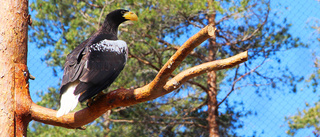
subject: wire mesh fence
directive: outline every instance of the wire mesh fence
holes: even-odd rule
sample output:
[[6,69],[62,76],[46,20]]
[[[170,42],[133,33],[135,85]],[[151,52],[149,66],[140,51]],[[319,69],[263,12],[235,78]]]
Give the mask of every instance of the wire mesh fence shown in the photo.
[[[235,89],[228,97],[226,102],[219,106],[219,114],[228,113],[229,106],[237,106],[231,108],[240,112],[249,112],[240,114],[246,116],[235,116],[242,127],[233,129],[237,136],[287,136],[291,135],[296,136],[320,136],[319,111],[319,94],[320,88],[316,85],[319,80],[320,38],[319,24],[320,18],[320,2],[315,0],[299,1],[282,0],[280,1],[271,1],[270,6],[271,10],[269,19],[279,24],[286,23],[292,24],[289,30],[290,35],[299,39],[305,46],[290,48],[279,48],[277,53],[273,56],[268,57],[263,64],[257,69],[257,73],[253,72],[254,77],[247,77],[241,80],[236,84]],[[28,67],[31,74],[37,78],[33,81],[30,81],[30,91],[33,101],[37,102],[42,100],[36,93],[46,94],[49,87],[59,88],[63,72],[60,67],[52,67],[46,63],[46,54],[50,51],[56,50],[51,46],[38,48],[34,42],[29,42],[28,61]],[[226,97],[230,90],[230,86],[232,82],[227,81],[228,77],[232,79],[234,75],[227,77],[222,81],[223,85],[219,85],[220,91],[216,99],[219,101]],[[257,58],[249,65],[250,71],[262,63],[264,59]],[[283,77],[285,73],[289,81],[283,81],[276,79],[270,80],[272,77]],[[227,71],[224,73],[234,74],[236,70]],[[271,81],[259,80],[263,76]],[[272,84],[279,84],[275,89]],[[200,110],[206,111],[207,107],[204,107]],[[252,78],[257,78],[256,82],[253,82]],[[191,90],[186,87],[181,90]],[[185,132],[183,128],[178,132]],[[244,73],[245,69],[238,71]],[[280,18],[275,18],[274,14]],[[231,113],[228,115],[236,115]]]

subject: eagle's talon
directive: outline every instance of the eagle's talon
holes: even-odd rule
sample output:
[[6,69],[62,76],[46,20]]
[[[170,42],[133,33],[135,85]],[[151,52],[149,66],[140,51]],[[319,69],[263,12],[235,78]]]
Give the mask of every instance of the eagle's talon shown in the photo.
[[88,107],[90,107],[94,101],[93,99],[88,99],[86,105]]

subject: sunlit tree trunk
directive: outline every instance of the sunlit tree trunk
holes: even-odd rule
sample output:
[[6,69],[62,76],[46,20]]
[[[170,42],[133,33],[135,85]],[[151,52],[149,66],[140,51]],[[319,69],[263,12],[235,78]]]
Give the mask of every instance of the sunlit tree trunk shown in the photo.
[[[25,101],[23,99],[30,96],[20,96],[23,95],[28,95],[28,86],[27,82],[28,78],[28,73],[26,65],[27,61],[27,40],[28,18],[28,0],[2,0],[0,6],[0,74],[0,133],[0,137],[26,136],[27,126],[31,118],[28,112],[30,106],[24,105]],[[21,99],[20,103],[15,101]]]
[[[208,112],[207,110],[208,115],[207,119],[208,121],[208,125],[210,137],[215,137],[219,136],[219,131],[218,116],[218,112],[217,93],[218,95],[217,88],[217,81],[216,83],[217,78],[216,71],[212,71],[207,73],[207,79],[208,89],[207,93],[208,101]],[[216,48],[214,47],[215,43],[215,38],[210,38],[209,41],[209,60],[212,61],[215,59]]]
[[207,119],[208,123],[209,133],[210,137],[215,137],[219,136],[219,131],[218,116],[217,99],[217,93],[216,80],[217,76],[216,75],[216,71],[212,71],[207,74],[208,78],[207,80],[209,89],[207,92],[208,92],[208,112],[207,110],[208,115]]
[[[207,119],[208,123],[209,136],[212,137],[218,137],[219,135],[218,113],[218,109],[217,96],[218,92],[217,91],[217,81],[216,83],[217,78],[216,71],[212,71],[207,73],[207,81],[208,89],[207,93],[208,101],[208,112],[207,110],[208,115]],[[209,43],[208,49],[209,53],[207,59],[207,61],[214,61],[216,58],[217,47],[216,44],[216,37],[215,35],[208,39]],[[210,24],[213,24],[214,28],[215,26],[215,19],[216,15],[214,11],[213,10],[213,14],[207,16],[209,25]],[[214,9],[213,6],[213,4],[211,0],[208,0],[208,9],[210,10]]]

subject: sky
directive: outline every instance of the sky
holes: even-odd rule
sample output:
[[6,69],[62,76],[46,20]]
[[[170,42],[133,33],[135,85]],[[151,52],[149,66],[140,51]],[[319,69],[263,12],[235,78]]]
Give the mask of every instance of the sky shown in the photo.
[[[245,118],[239,119],[244,125],[243,129],[238,129],[237,132],[242,135],[251,136],[253,131],[257,131],[257,135],[267,137],[282,136],[287,136],[286,131],[288,127],[285,120],[285,116],[291,116],[297,114],[297,109],[301,110],[305,108],[305,103],[313,104],[315,102],[319,100],[319,93],[313,93],[304,82],[298,85],[298,92],[294,93],[284,88],[283,92],[276,91],[271,88],[266,88],[265,91],[258,91],[264,95],[255,94],[255,89],[251,87],[241,88],[241,90],[237,90],[229,96],[229,102],[238,101],[243,101],[245,110],[254,110],[258,114],[255,116],[249,116]],[[271,8],[273,12],[277,12],[281,18],[278,21],[280,24],[285,16],[287,18],[287,22],[293,24],[289,31],[293,36],[298,37],[303,41],[310,44],[310,48],[300,48],[289,50],[283,50],[276,55],[277,57],[281,57],[282,61],[281,65],[290,67],[290,71],[300,76],[304,76],[308,77],[314,71],[312,53],[314,52],[320,57],[320,52],[319,43],[314,43],[311,41],[315,39],[315,34],[313,29],[310,29],[310,24],[315,23],[314,19],[320,19],[320,3],[315,0],[302,0],[298,1],[288,0],[283,0],[275,1],[271,1]],[[30,91],[32,99],[36,102],[41,99],[36,96],[36,92],[42,91],[46,92],[49,86],[56,86],[60,82],[59,79],[62,78],[62,72],[59,71],[57,77],[53,75],[52,69],[41,60],[50,48],[42,48],[38,49],[33,43],[29,43],[28,60],[28,67],[31,74],[37,78],[30,82]],[[276,60],[270,58],[265,65],[258,69],[264,73],[271,73],[267,71],[268,66],[276,65]],[[304,129],[297,132],[297,137],[304,136],[312,136],[312,128],[310,129]],[[222,100],[227,93],[225,92],[218,95],[218,100]],[[262,60],[257,60],[253,63],[259,64]],[[276,71],[271,75],[279,75]],[[227,86],[225,91],[228,91]]]
[[[319,93],[313,93],[310,88],[306,88],[306,83],[302,83],[298,84],[298,92],[294,94],[290,90],[286,89],[282,91],[277,91],[271,88],[269,88],[264,91],[258,91],[261,93],[265,92],[270,93],[268,97],[264,96],[261,97],[253,93],[248,95],[248,92],[255,92],[255,90],[250,87],[238,90],[229,97],[231,103],[233,100],[238,101],[242,100],[245,106],[245,110],[253,110],[257,112],[257,116],[249,116],[243,120],[244,126],[242,129],[238,130],[238,133],[245,135],[255,130],[259,136],[271,137],[278,136],[287,136],[286,131],[288,127],[285,117],[296,115],[298,111],[306,108],[306,103],[313,104],[317,101],[319,101]],[[320,57],[320,50],[319,43],[314,43],[311,41],[315,39],[314,29],[310,29],[310,25],[316,18],[320,19],[320,3],[315,0],[304,0],[300,1],[284,0],[279,1],[271,1],[271,9],[278,12],[280,17],[287,17],[287,22],[293,24],[289,32],[294,36],[300,38],[304,42],[310,44],[310,48],[300,48],[289,50],[279,52],[276,56],[281,58],[283,67],[288,66],[290,71],[292,71],[295,75],[309,77],[314,70],[313,63],[312,53],[316,52],[317,56]],[[309,136],[313,136],[312,132],[313,128],[308,128],[306,129],[300,130],[294,135],[298,137]],[[264,73],[269,73],[267,69],[269,65],[277,65],[276,61],[271,58],[267,63],[267,64],[258,69],[266,71]],[[273,71],[271,75],[280,75]],[[225,95],[221,94],[220,99]],[[283,19],[279,19],[280,24]]]

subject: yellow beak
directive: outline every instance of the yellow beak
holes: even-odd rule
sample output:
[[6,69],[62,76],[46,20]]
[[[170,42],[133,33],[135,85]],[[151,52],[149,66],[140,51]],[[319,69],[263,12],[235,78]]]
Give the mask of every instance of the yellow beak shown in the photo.
[[132,21],[137,21],[138,19],[137,15],[135,13],[131,12],[126,12],[123,16],[124,18]]

